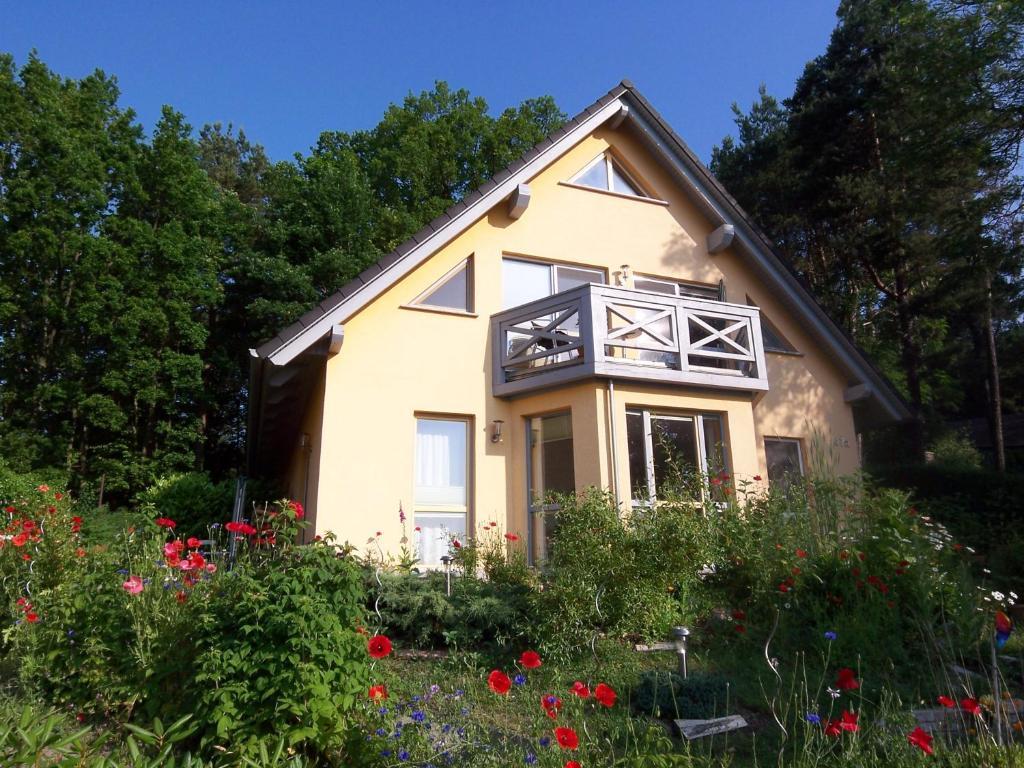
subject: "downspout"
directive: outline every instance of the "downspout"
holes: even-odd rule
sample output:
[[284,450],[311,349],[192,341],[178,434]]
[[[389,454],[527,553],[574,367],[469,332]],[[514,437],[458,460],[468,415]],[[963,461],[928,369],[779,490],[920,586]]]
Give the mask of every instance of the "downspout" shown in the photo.
[[613,493],[618,508],[619,472],[617,454],[617,430],[614,379],[607,379],[607,389],[609,397],[610,426],[611,432],[610,446],[611,452]]

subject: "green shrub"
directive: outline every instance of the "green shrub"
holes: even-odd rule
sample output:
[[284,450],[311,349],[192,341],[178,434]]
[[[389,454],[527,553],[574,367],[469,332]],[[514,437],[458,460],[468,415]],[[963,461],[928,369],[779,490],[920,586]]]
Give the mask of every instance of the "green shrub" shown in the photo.
[[188,706],[202,725],[203,744],[227,743],[236,748],[255,747],[269,736],[281,736],[297,750],[312,756],[324,755],[342,745],[348,725],[347,714],[367,692],[368,662],[365,639],[356,632],[363,622],[363,595],[357,565],[336,555],[333,545],[322,541],[307,546],[290,548],[266,564],[239,568],[219,580],[204,608],[192,658],[194,675],[188,687]]
[[981,453],[974,444],[966,431],[949,431],[933,441],[930,447],[935,464],[959,470],[980,470],[984,461]]
[[[165,476],[138,494],[136,500],[141,512],[150,518],[160,516],[174,519],[178,524],[178,534],[208,537],[210,525],[231,520],[236,490],[236,479],[230,478],[214,483],[207,473],[199,472],[190,472]],[[250,480],[246,485],[246,500],[244,506],[247,517],[255,504],[261,506],[282,495],[275,484]]]
[[728,699],[728,683],[722,675],[697,672],[684,679],[679,673],[671,671],[650,670],[642,674],[632,693],[631,702],[636,712],[657,717],[688,719],[705,719],[726,714]]

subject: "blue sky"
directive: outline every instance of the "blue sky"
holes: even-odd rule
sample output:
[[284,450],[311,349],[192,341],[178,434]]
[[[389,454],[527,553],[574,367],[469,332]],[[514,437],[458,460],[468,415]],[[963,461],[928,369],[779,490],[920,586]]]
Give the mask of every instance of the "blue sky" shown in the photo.
[[372,127],[388,105],[441,79],[485,98],[494,112],[532,96],[551,94],[569,115],[586,106],[624,77],[631,79],[705,161],[724,135],[733,132],[731,103],[749,106],[763,81],[776,96],[788,96],[806,61],[823,52],[835,22],[836,0],[677,0],[673,2],[430,2],[215,2],[57,2],[0,0],[0,51],[12,52],[20,64],[35,47],[47,64],[64,76],[80,77],[98,67],[118,77],[124,106],[132,106],[147,129],[151,128],[163,103],[175,106],[197,127],[209,121],[234,122],[278,160],[308,149],[322,130],[352,130]]

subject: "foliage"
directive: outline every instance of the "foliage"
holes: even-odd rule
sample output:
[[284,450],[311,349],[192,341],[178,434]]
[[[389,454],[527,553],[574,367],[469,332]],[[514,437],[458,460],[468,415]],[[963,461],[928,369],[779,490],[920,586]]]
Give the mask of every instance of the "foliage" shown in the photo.
[[982,454],[974,445],[969,435],[965,432],[950,431],[935,439],[930,446],[934,462],[941,465],[963,470],[979,470],[982,465]]
[[[837,25],[823,54],[808,63],[790,98],[781,103],[763,90],[747,114],[736,108],[739,141],[728,137],[714,150],[711,168],[735,197],[771,235],[775,244],[807,281],[833,317],[877,361],[922,416],[978,415],[992,385],[985,340],[991,326],[1000,352],[1015,365],[1010,338],[1020,326],[1022,258],[1019,153],[1024,132],[1020,118],[1024,63],[1019,54],[1024,36],[1024,17],[1019,3],[963,3],[956,0],[848,0],[839,5]],[[922,450],[919,433],[913,449]]]
[[672,671],[650,670],[642,674],[633,693],[631,703],[637,712],[658,717],[694,719],[705,719],[728,714],[728,688],[726,679],[720,675],[697,672],[684,679],[679,673]]
[[99,71],[79,80],[61,78],[32,53],[21,68],[5,53],[0,56],[0,392],[0,434],[8,461],[19,470],[61,466],[76,489],[103,481],[106,499],[120,505],[158,478],[177,473],[208,471],[218,481],[240,466],[244,446],[248,350],[270,337],[565,121],[551,98],[532,99],[492,117],[484,101],[442,83],[389,109],[378,126],[351,134],[326,131],[308,155],[272,164],[262,149],[230,126],[204,126],[196,137],[182,115],[167,107],[147,139],[133,112],[121,106],[115,79]]
[[[342,749],[348,730],[346,715],[365,686],[366,665],[364,644],[357,631],[362,620],[363,596],[356,564],[339,556],[331,541],[295,546],[303,522],[301,505],[290,501],[259,509],[251,522],[216,524],[213,546],[175,532],[176,522],[163,516],[124,531],[109,544],[87,546],[82,531],[91,521],[76,515],[67,494],[41,485],[5,508],[4,538],[0,540],[0,581],[5,589],[2,664],[17,677],[21,690],[75,712],[81,719],[114,718],[127,722],[158,716],[176,721],[197,714],[189,741],[209,755],[216,745],[229,744],[236,757],[253,756],[280,737],[290,750],[315,757]],[[230,548],[238,549],[234,564],[227,560]]]
[[281,736],[287,744],[315,756],[340,747],[347,728],[345,714],[364,690],[367,672],[364,643],[355,631],[362,619],[361,606],[362,593],[355,564],[337,557],[330,544],[319,542],[287,551],[262,566],[238,568],[222,579],[205,608],[193,661],[195,668],[188,690],[188,700],[203,727],[204,743],[229,743],[239,748],[255,747],[269,736]]

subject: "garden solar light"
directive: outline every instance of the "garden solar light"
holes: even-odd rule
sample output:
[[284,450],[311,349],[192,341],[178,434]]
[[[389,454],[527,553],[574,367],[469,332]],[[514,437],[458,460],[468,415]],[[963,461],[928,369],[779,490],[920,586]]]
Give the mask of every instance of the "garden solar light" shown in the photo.
[[445,568],[446,578],[446,592],[447,596],[451,596],[451,577],[450,569],[452,561],[452,557],[448,555],[443,555],[440,559]]
[[686,627],[682,626],[675,626],[673,630],[677,652],[679,656],[679,671],[683,678],[687,679],[687,639],[690,634],[690,630]]

